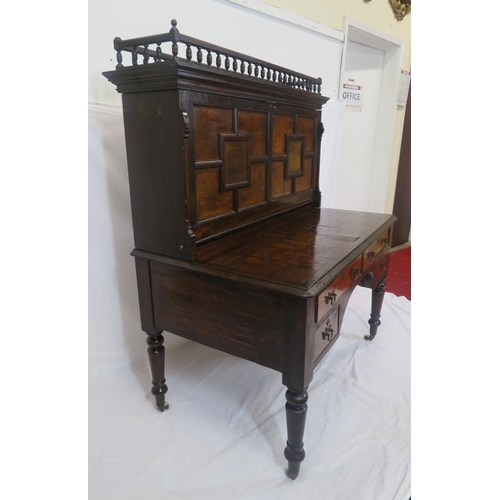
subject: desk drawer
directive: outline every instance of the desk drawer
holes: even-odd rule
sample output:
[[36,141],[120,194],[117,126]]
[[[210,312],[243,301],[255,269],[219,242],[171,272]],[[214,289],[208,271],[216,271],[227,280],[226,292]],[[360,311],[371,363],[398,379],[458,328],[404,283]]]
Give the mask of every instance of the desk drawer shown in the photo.
[[330,315],[322,325],[318,327],[315,333],[314,356],[315,361],[327,347],[336,340],[339,334],[339,308],[337,307]]
[[318,323],[338,300],[342,294],[361,274],[362,258],[361,255],[348,266],[317,296],[316,313],[316,320]]
[[389,245],[389,229],[387,229],[382,235],[367,248],[363,254],[363,270],[365,270],[375,258],[379,255],[381,251]]

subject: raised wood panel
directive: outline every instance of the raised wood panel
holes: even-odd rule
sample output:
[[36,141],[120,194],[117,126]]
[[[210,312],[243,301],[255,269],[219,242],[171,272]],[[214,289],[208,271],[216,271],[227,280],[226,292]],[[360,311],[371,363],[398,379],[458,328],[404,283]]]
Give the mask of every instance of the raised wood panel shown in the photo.
[[244,111],[238,110],[238,134],[245,133],[249,133],[251,137],[250,146],[250,152],[251,156],[263,156],[267,154],[266,141],[266,131],[267,133],[266,119],[267,115],[265,113]]
[[238,193],[239,205],[240,208],[244,208],[263,203],[266,201],[266,163],[257,163],[252,165],[251,164],[250,177],[250,186],[245,188],[240,188]]
[[304,136],[294,136],[286,135],[286,153],[287,157],[285,161],[285,178],[295,177],[303,175],[304,146]]
[[[273,112],[245,109],[242,101],[223,99],[211,106],[193,104],[194,180],[196,195],[196,205],[192,219],[196,226],[194,230],[198,238],[202,233],[211,234],[212,229],[201,229],[209,222],[220,220],[218,232],[226,225],[228,229],[240,224],[239,219],[252,220],[247,214],[252,210],[256,210],[254,219],[258,219],[260,213],[271,213],[287,208],[282,204],[287,196],[292,206],[296,195],[300,195],[296,202],[303,203],[308,190],[311,194],[315,177],[314,140],[315,117],[299,115],[291,108]],[[242,211],[246,213],[245,217],[237,215]]]
[[233,133],[233,112],[231,109],[194,106],[194,135],[195,155],[196,161],[208,161],[216,159],[220,159],[219,152],[219,133]]
[[305,145],[305,152],[312,152],[314,148],[314,118],[303,117],[299,116],[298,119],[298,134],[304,135],[305,139],[304,141]]
[[304,191],[312,187],[312,174],[313,158],[304,158],[304,165],[303,176],[297,177],[295,179],[295,192],[299,192]]
[[233,205],[234,191],[230,191],[220,192],[220,172],[219,168],[205,168],[196,171],[196,182],[197,186],[196,193],[198,220],[202,220],[227,213],[231,213],[234,209]]
[[247,186],[251,183],[249,177],[250,171],[250,153],[249,144],[250,134],[239,135],[219,134],[220,138],[220,154],[222,162],[221,169],[221,190],[233,189],[239,187]]
[[288,162],[288,171],[293,172],[301,171],[302,165],[301,161],[302,155],[302,141],[289,141]]
[[286,150],[286,134],[294,135],[295,131],[294,128],[295,117],[291,115],[286,115],[274,114],[273,117],[272,127],[273,131],[272,134],[272,138],[273,144],[272,151],[274,155],[285,154]]
[[280,161],[278,162],[272,162],[272,198],[274,199],[291,194],[292,192],[292,179],[285,179],[285,161]]

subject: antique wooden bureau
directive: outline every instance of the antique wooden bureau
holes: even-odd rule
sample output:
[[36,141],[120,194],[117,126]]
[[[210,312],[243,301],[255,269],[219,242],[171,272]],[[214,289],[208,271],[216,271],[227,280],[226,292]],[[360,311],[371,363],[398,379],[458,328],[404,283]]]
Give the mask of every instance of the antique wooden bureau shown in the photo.
[[[285,451],[290,478],[296,478],[305,455],[303,441],[309,387],[316,366],[338,338],[349,297],[357,284],[372,288],[372,308],[367,339],[372,341],[377,331],[384,292],[394,216],[320,208],[319,174],[321,133],[321,107],[328,99],[320,94],[322,81],[179,33],[174,19],[169,33],[126,40],[114,39],[118,62],[116,70],[103,73],[122,95],[135,247],[132,251],[136,264],[141,324],[147,338],[154,394],[159,410],[167,409],[164,364],[163,330],[279,371],[286,388],[287,445]],[[122,65],[123,52],[131,52],[131,66]],[[170,42],[171,54],[163,52],[162,43]],[[178,56],[181,46],[186,57]]]

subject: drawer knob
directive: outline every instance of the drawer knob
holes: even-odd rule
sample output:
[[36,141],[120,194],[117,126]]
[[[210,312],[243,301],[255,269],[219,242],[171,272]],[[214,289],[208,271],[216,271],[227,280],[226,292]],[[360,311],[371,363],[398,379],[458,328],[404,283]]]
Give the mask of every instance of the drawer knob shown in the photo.
[[333,329],[330,321],[329,318],[326,322],[326,327],[324,331],[322,332],[322,336],[323,340],[331,341],[333,337]]
[[329,304],[332,305],[335,303],[337,296],[337,295],[332,289],[332,291],[328,293],[325,297],[325,304]]
[[387,267],[387,263],[384,261],[380,263],[380,267],[381,269],[385,269]]
[[374,256],[375,258],[375,252],[373,251],[371,251],[367,253],[367,258],[369,261],[373,260]]
[[360,269],[357,268],[353,269],[350,273],[351,276],[354,280],[356,277],[359,273],[359,270]]

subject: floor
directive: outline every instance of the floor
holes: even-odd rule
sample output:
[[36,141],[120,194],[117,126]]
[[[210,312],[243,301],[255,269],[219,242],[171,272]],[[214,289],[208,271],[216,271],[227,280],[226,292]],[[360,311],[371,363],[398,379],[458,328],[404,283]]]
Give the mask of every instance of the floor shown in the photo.
[[390,292],[399,297],[405,297],[409,300],[411,300],[411,246],[408,244],[397,247],[392,251],[391,255],[389,271],[386,281],[386,292]]

